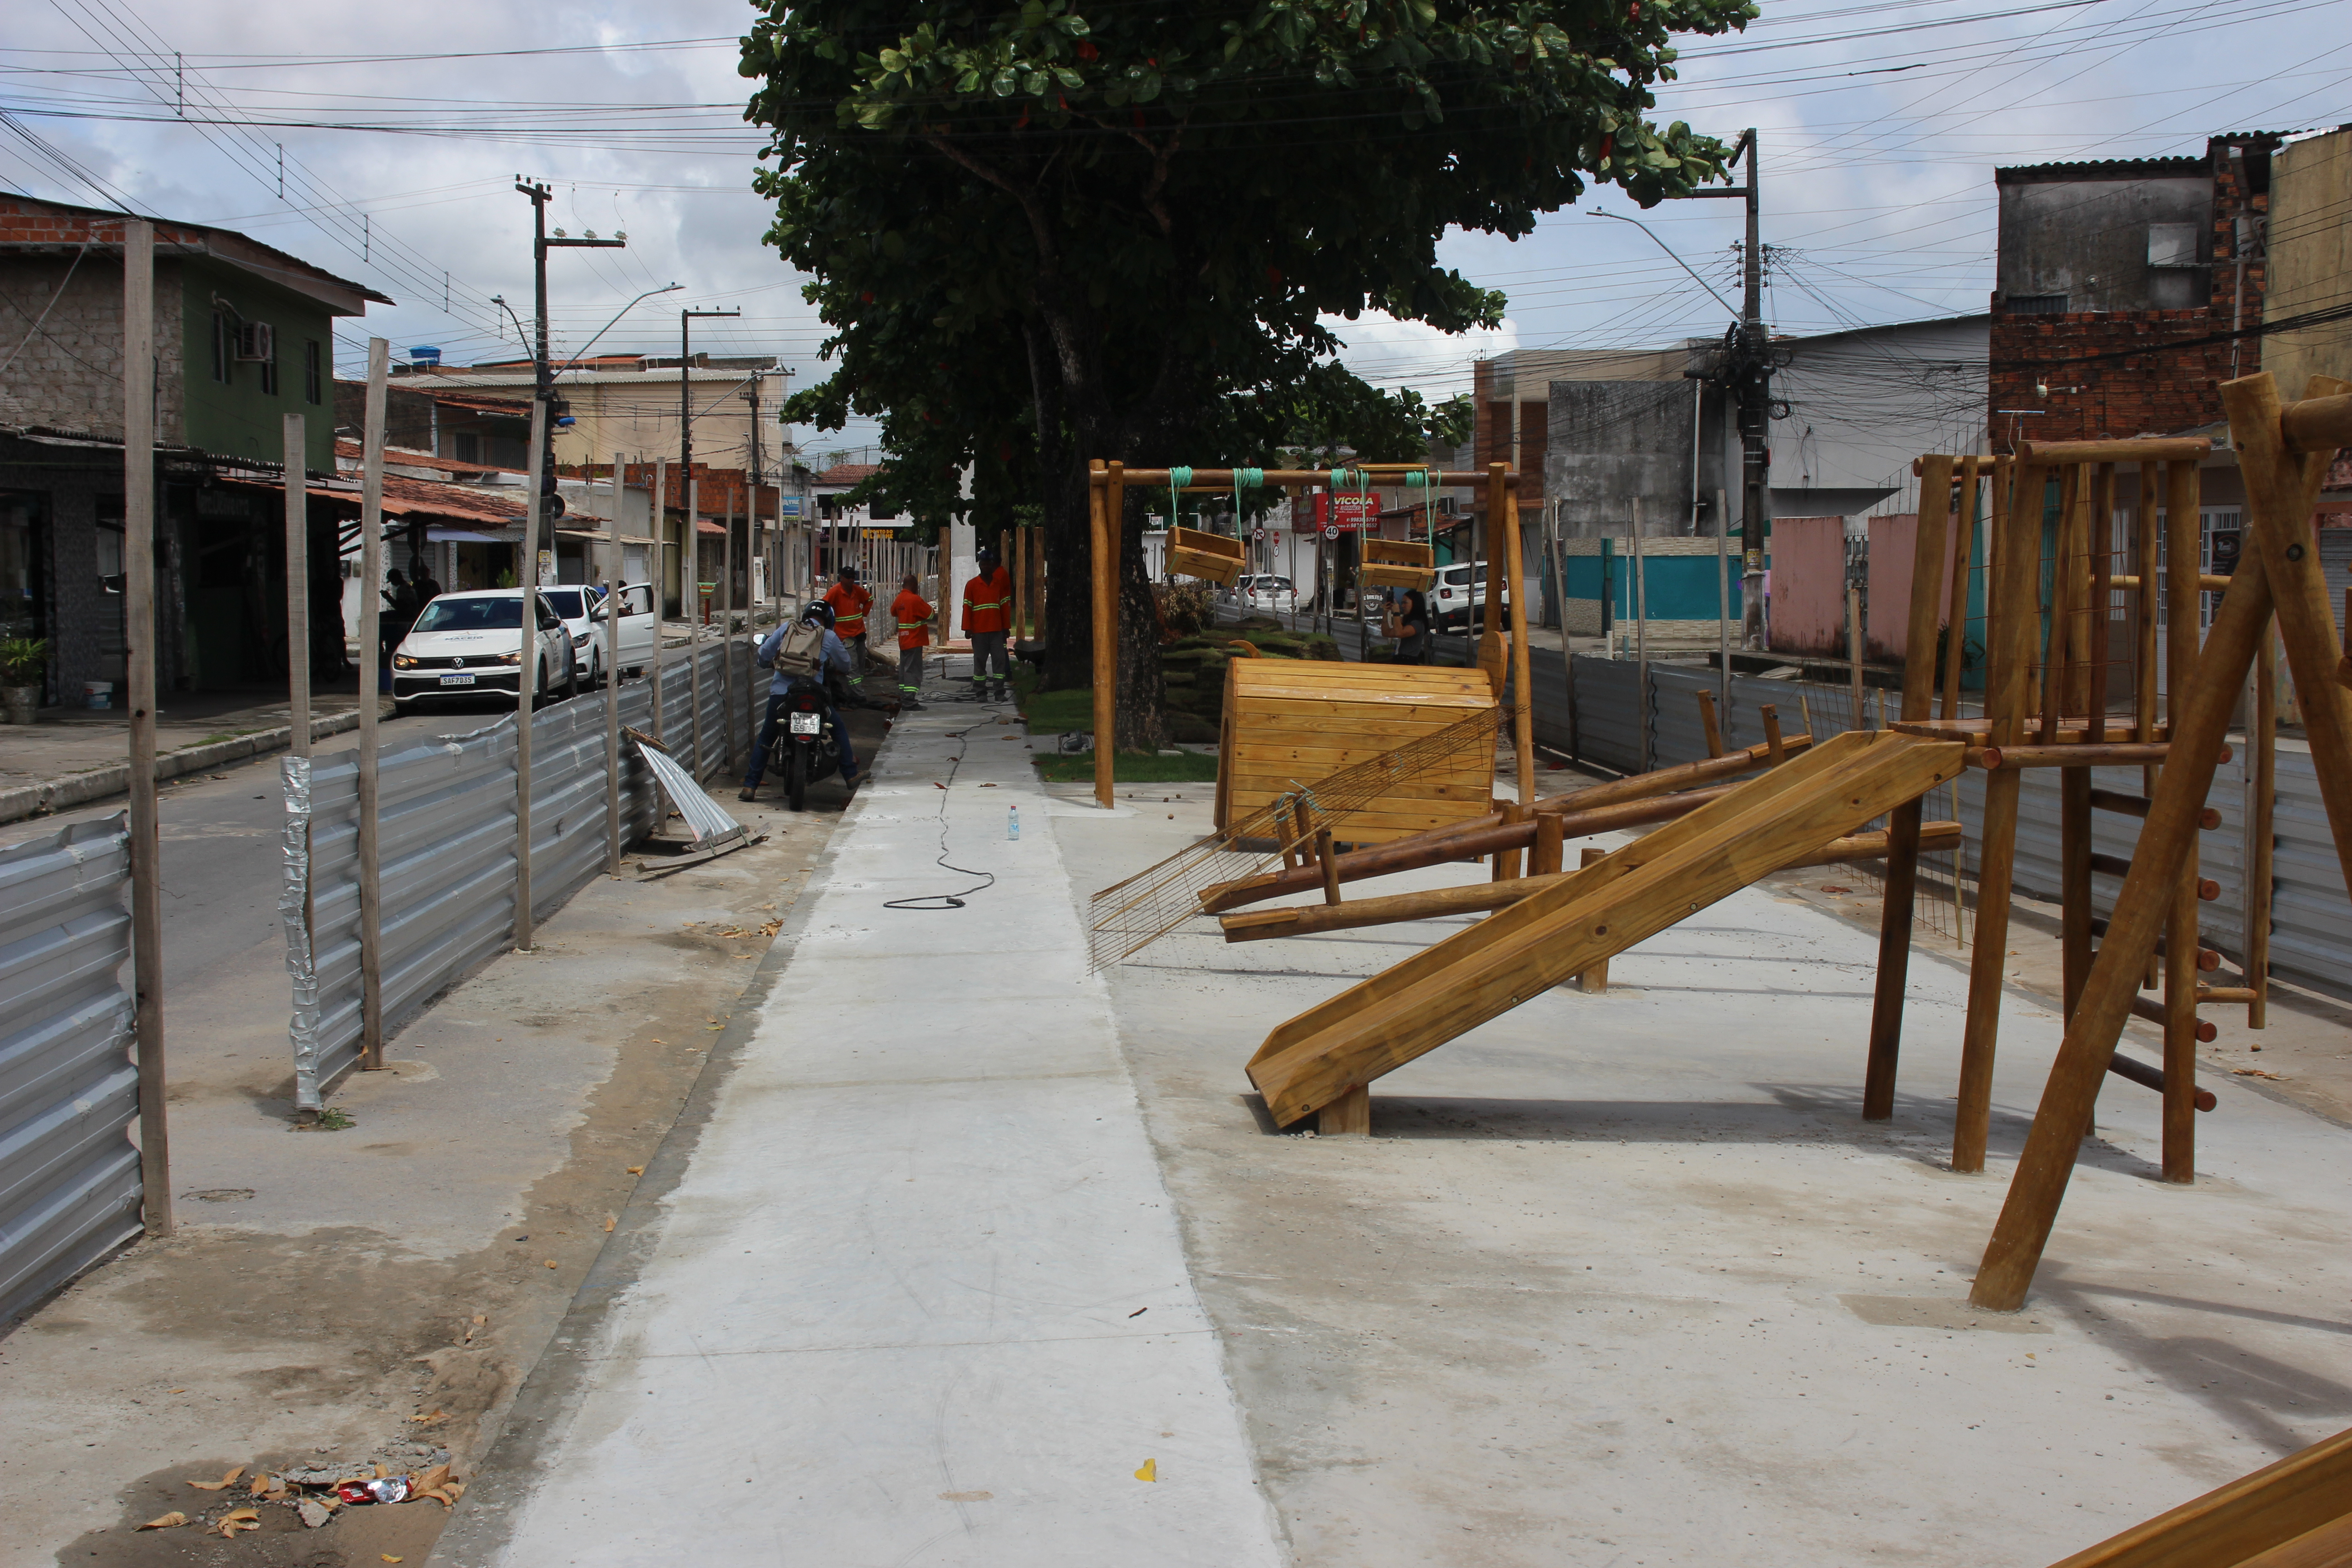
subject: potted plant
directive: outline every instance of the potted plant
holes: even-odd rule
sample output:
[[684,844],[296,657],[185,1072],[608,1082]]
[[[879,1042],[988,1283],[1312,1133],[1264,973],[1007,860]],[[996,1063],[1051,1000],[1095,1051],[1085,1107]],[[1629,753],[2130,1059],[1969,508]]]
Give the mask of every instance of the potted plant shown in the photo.
[[47,640],[18,637],[0,639],[0,704],[4,704],[7,722],[28,725],[36,721],[47,656]]

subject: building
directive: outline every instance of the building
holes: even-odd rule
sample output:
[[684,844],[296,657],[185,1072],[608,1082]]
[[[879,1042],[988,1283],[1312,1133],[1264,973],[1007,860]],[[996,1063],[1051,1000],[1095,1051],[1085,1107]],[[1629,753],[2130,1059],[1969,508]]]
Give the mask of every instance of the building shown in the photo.
[[[695,354],[682,379],[677,356],[607,355],[558,368],[553,388],[573,423],[552,431],[552,449],[558,466],[608,465],[617,452],[633,461],[678,458],[682,389],[689,389],[696,459],[764,475],[792,455],[779,419],[789,374],[772,357],[728,357]],[[505,445],[462,450],[466,438],[528,444],[529,404],[536,386],[534,367],[528,359],[457,368],[439,364],[437,350],[419,348],[394,373],[393,388],[422,396],[436,424],[428,448],[446,456],[470,456],[481,460],[508,460],[517,454]],[[520,430],[472,428],[459,416],[468,399],[492,417],[509,406],[520,410]]]
[[1997,169],[1998,224],[1988,431],[1994,451],[2013,451],[2016,441],[2122,437],[2196,428],[2221,419],[2218,383],[2259,367],[2269,272],[2263,247],[2280,133],[2257,132],[2214,137],[2202,155]]
[[[387,298],[232,230],[163,220],[155,227],[158,681],[163,690],[282,684],[286,671],[282,465],[284,415],[306,416],[304,468],[321,476],[334,469],[332,324]],[[44,637],[50,643],[47,700],[79,700],[85,682],[123,679],[123,214],[0,193],[0,336],[14,354],[0,391],[0,636]],[[338,502],[313,493],[310,509],[314,672],[331,674],[342,666]]]
[[[2300,397],[2312,374],[2352,379],[2352,126],[2290,142],[2273,155],[2271,208],[2264,234],[2265,314],[2273,329],[2262,340],[2262,365],[2275,374],[2283,396]],[[2304,328],[2277,330],[2284,322],[2330,316]]]

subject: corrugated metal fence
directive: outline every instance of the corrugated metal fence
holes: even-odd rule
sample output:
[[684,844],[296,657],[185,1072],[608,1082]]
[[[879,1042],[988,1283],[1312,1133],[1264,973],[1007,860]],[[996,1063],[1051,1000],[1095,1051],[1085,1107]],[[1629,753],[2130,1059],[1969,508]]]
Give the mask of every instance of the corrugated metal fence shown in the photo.
[[[1535,648],[1530,653],[1536,739],[1549,748],[1621,773],[1637,769],[1645,727],[1653,768],[1693,761],[1706,754],[1696,692],[1721,690],[1716,672],[1653,662],[1644,690],[1639,665],[1576,655],[1573,726],[1560,654]],[[2284,980],[2337,998],[2352,999],[2352,907],[2321,805],[2311,756],[2298,742],[2282,740],[2278,748],[2273,887],[2272,972]],[[2204,943],[2239,962],[2244,947],[2246,752],[2242,743],[2217,773],[2207,803],[2221,815],[2221,826],[2200,835],[2200,872],[2219,884],[2221,897],[2200,905]],[[1822,741],[1855,725],[1851,689],[1841,686],[1736,676],[1720,721],[1727,747],[1762,743],[1761,706],[1774,705],[1784,733],[1810,732]],[[2054,902],[2059,896],[2059,782],[2054,769],[2026,770],[2021,782],[2015,883],[2020,893]],[[1984,775],[1972,769],[1960,781],[1957,810],[1963,827],[1962,874],[1971,880],[1980,847]],[[2138,832],[2135,818],[2095,813],[2095,848],[2128,858]],[[2095,769],[2096,786],[2136,795],[2143,787],[2140,769]],[[2094,900],[2101,915],[2111,914],[2118,879],[2094,878]],[[1864,700],[1871,722],[1880,721],[1879,691]]]
[[[387,1035],[509,944],[514,932],[516,729],[511,715],[482,729],[389,752],[379,758],[379,849],[382,886],[382,987]],[[293,1033],[298,1106],[310,1110],[358,1059],[362,1024],[359,926],[357,760],[350,752],[314,764],[289,757],[283,763],[289,809],[287,906],[295,930],[306,897],[310,910],[315,986],[307,985],[296,953]],[[605,849],[605,702],[600,692],[538,710],[532,717],[533,919],[545,921],[604,868]],[[747,695],[753,690],[752,644],[742,641],[700,648],[703,777],[727,758],[724,725],[731,716],[738,763],[746,755]],[[653,831],[661,807],[647,770],[625,739],[622,750],[622,830],[625,846]],[[665,741],[682,763],[693,763],[692,676],[682,654],[663,668]],[[641,679],[619,687],[622,724],[651,731],[652,684]],[[730,701],[723,710],[719,669],[730,655],[736,666]],[[307,880],[299,829],[308,821]]]
[[138,1113],[137,1072],[130,1058],[133,1008],[118,972],[130,955],[131,922],[124,900],[130,879],[127,816],[118,814],[0,850],[0,1322],[6,1322],[140,1229],[142,1201],[140,1155],[128,1132]]

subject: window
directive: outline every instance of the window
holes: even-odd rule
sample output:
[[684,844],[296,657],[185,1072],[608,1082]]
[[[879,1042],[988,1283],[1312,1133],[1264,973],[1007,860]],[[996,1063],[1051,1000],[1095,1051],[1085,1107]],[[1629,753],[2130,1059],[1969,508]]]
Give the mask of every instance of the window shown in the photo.
[[305,383],[304,398],[307,403],[315,405],[320,404],[322,394],[322,361],[321,345],[316,340],[305,342]]
[[479,436],[471,432],[460,432],[454,435],[454,451],[450,454],[462,462],[481,462]]
[[260,389],[264,395],[274,396],[278,395],[279,388],[278,366],[273,337],[269,342],[268,354],[258,361],[260,367]]
[[232,382],[236,348],[235,325],[225,312],[215,311],[212,321],[212,375],[215,383],[227,384]]
[[2011,295],[2005,300],[2005,310],[2011,314],[2064,314],[2067,310],[2070,297],[2065,294]]

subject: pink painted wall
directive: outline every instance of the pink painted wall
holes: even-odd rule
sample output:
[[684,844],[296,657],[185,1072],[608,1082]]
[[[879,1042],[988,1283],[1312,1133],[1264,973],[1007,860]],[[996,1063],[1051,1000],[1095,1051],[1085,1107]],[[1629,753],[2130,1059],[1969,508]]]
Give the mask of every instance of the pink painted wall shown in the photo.
[[1769,646],[1774,651],[1813,657],[1844,657],[1844,520],[1841,517],[1776,517],[1772,520],[1769,628]]

